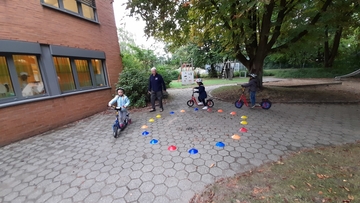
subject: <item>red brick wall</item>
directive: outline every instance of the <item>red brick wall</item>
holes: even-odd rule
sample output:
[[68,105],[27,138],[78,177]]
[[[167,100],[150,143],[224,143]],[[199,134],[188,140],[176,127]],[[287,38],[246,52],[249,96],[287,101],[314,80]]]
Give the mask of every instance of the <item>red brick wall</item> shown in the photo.
[[[122,68],[113,8],[110,0],[96,0],[97,12],[99,24],[94,23],[41,5],[40,0],[0,0],[0,39],[18,40],[46,44],[59,45],[94,50],[100,50],[106,52],[106,65],[110,84],[112,88],[117,81],[118,75]],[[0,146],[18,140],[41,133],[59,126],[85,117],[103,110],[113,91],[107,90],[99,91],[60,98],[36,102],[10,107],[0,108]],[[33,119],[24,119],[24,116],[32,118]]]

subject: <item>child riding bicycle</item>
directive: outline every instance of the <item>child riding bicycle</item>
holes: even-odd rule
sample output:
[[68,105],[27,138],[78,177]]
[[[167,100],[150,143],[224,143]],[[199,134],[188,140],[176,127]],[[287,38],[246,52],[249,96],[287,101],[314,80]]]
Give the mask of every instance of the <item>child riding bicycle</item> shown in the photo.
[[197,87],[192,88],[198,90],[194,92],[197,93],[199,93],[198,100],[201,101],[197,104],[200,105],[204,105],[203,109],[205,110],[209,108],[208,107],[205,101],[206,97],[207,99],[207,94],[205,90],[205,86],[203,85],[202,80],[203,79],[200,78],[196,79],[196,83],[200,86]]
[[250,78],[249,83],[243,84],[240,86],[245,87],[249,87],[250,96],[251,108],[253,108],[257,105],[255,104],[256,100],[256,93],[258,86],[258,82],[257,75],[252,73],[251,75],[250,73]]
[[130,105],[130,101],[126,95],[125,96],[125,91],[124,89],[120,87],[121,88],[117,88],[116,91],[118,95],[116,95],[110,102],[109,100],[108,106],[110,106],[114,104],[115,102],[117,103],[117,107],[121,107],[121,109],[119,112],[119,116],[120,128],[124,127],[124,122],[128,113],[127,109],[126,108]]

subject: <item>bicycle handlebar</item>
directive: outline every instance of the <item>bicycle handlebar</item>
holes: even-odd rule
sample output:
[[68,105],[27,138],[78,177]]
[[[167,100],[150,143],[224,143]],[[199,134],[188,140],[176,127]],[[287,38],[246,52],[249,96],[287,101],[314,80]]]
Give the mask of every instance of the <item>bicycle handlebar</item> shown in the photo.
[[120,111],[121,109],[122,111],[122,107],[112,106],[111,107],[112,109]]

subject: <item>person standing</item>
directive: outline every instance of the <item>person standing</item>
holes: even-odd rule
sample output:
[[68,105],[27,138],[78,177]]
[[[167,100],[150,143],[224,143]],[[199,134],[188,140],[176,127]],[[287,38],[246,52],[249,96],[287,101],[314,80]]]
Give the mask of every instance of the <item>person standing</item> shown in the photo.
[[164,81],[161,75],[157,73],[156,69],[154,66],[151,70],[151,74],[149,79],[149,83],[148,90],[149,94],[151,94],[151,99],[152,109],[149,111],[152,112],[156,111],[155,106],[155,102],[156,98],[157,98],[159,102],[160,112],[161,112],[164,110],[162,101],[163,91],[162,93],[163,89],[166,93],[166,86]]

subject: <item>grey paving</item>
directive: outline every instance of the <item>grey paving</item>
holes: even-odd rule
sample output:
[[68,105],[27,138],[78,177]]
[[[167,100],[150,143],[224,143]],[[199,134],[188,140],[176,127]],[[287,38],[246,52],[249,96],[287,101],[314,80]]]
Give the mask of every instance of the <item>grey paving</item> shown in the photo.
[[[247,108],[237,109],[232,104],[216,100],[212,112],[188,108],[185,103],[191,95],[190,89],[170,90],[174,98],[172,102],[165,105],[165,111],[161,113],[162,118],[154,117],[159,113],[132,113],[133,124],[129,126],[118,139],[113,139],[111,126],[115,117],[111,111],[101,113],[59,129],[0,148],[0,202],[102,202],[106,203],[125,202],[187,202],[196,192],[200,192],[204,187],[220,178],[230,176],[270,161],[274,161],[281,157],[299,149],[353,142],[360,139],[360,109],[358,105],[302,105],[274,104],[269,111],[258,109],[252,110]],[[248,116],[247,134],[239,132],[241,118],[242,114]],[[142,136],[142,125],[148,125],[149,136]],[[200,153],[192,155],[188,153],[189,148],[196,148]],[[167,151],[169,145],[175,145],[179,148],[175,151]],[[223,148],[219,148],[214,145],[220,141],[227,145]],[[235,140],[230,137],[234,134],[240,134],[241,140]],[[151,139],[158,139],[160,143],[153,145],[149,144]],[[230,115],[231,110],[237,112],[235,116]],[[149,118],[154,118],[156,122],[150,123]],[[222,109],[224,113],[218,113],[217,109]],[[169,111],[174,111],[175,115],[170,115]],[[182,108],[187,112],[181,113]]]

